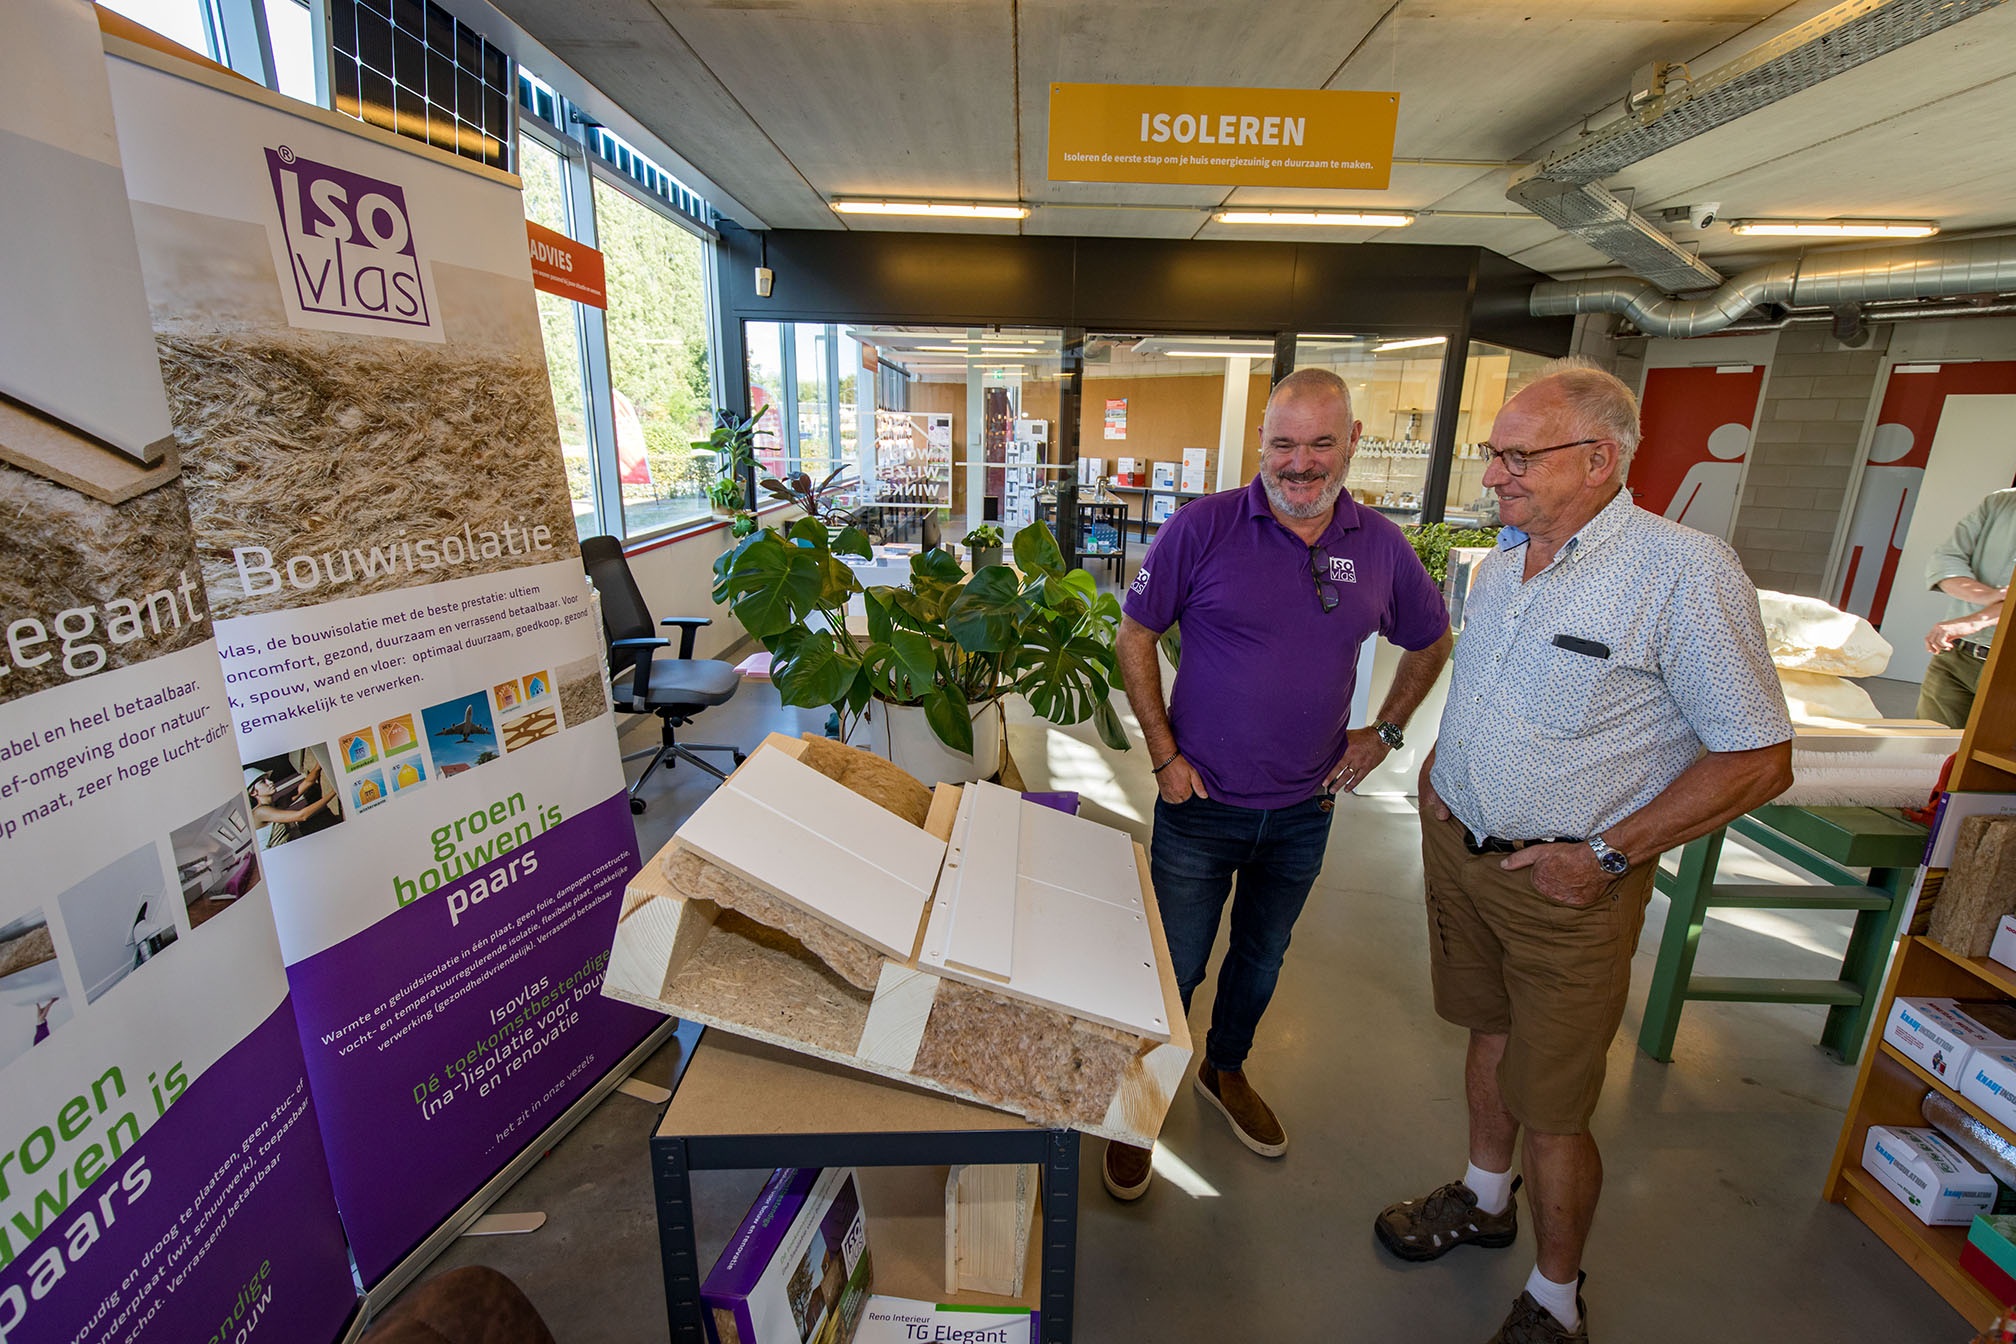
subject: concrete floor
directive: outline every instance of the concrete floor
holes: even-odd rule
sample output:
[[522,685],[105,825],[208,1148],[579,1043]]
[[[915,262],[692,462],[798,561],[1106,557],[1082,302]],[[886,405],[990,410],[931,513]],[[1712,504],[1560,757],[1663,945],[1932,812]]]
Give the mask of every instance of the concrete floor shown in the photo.
[[[1248,1071],[1290,1128],[1291,1152],[1278,1162],[1251,1155],[1191,1092],[1178,1096],[1162,1136],[1162,1174],[1145,1200],[1124,1206],[1106,1196],[1095,1175],[1101,1144],[1087,1139],[1077,1274],[1077,1338],[1086,1341],[1354,1340],[1483,1341],[1495,1330],[1532,1266],[1530,1234],[1505,1253],[1465,1249],[1430,1265],[1404,1266],[1378,1249],[1369,1222],[1381,1206],[1462,1174],[1461,1032],[1435,1019],[1430,1006],[1414,810],[1403,798],[1342,801],[1324,876],[1304,915]],[[1634,1043],[1666,903],[1655,897],[1596,1129],[1610,1176],[1587,1264],[1594,1336],[1611,1341],[1880,1339],[1888,1344],[1957,1344],[1971,1335],[1963,1321],[1850,1213],[1819,1198],[1855,1075],[1819,1054],[1820,1008],[1703,1004],[1688,1007],[1670,1066],[1640,1056]],[[549,1222],[532,1236],[459,1240],[432,1270],[483,1262],[511,1274],[546,1316],[562,1344],[629,1344],[668,1336],[646,1146],[657,1109],[613,1095],[498,1202],[498,1211],[545,1210]],[[1031,787],[1080,788],[1089,814],[1144,835],[1153,788],[1141,751],[1114,758],[1086,734],[1020,723],[1011,744]],[[1704,974],[1823,975],[1847,944],[1844,917],[1717,911],[1705,934],[1697,968]],[[818,729],[825,713],[783,709],[758,682],[704,719],[706,739],[754,744],[766,731]],[[701,1257],[710,1264],[760,1186],[764,1172],[697,1174]],[[711,780],[684,766],[650,787],[651,809],[637,821],[642,852],[652,854],[711,788]],[[1724,880],[1768,880],[1780,871],[1767,856],[1732,852]],[[678,1046],[668,1044],[640,1073],[649,1080],[669,1078]],[[1212,988],[1206,983],[1193,1014],[1202,1032]],[[638,724],[624,744],[642,746],[655,725]]]

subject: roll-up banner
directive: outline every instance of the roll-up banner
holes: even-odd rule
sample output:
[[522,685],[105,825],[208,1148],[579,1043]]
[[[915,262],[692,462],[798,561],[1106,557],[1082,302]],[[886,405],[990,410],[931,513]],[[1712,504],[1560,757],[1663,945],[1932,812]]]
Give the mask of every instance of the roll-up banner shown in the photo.
[[318,1131],[251,809],[243,784],[159,377],[118,158],[98,30],[89,7],[70,0],[18,0],[9,7],[0,82],[16,93],[0,111],[0,311],[5,400],[0,400],[0,906],[0,1344],[186,1344],[248,1337],[317,1343],[337,1338],[358,1302]]
[[108,64],[126,180],[206,594],[215,620],[245,798],[273,902],[338,1204],[365,1285],[375,1283],[663,1020],[601,997],[599,988],[625,883],[639,864],[549,390],[516,179],[206,72],[120,47]]

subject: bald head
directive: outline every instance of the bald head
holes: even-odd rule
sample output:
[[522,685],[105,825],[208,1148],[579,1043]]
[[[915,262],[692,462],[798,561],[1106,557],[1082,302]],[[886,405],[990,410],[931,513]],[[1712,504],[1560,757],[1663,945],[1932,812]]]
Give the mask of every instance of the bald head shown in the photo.
[[1271,390],[1266,413],[1271,416],[1278,404],[1289,401],[1307,405],[1333,399],[1339,403],[1338,414],[1343,424],[1348,425],[1352,419],[1352,407],[1349,387],[1341,377],[1327,369],[1309,367],[1295,370],[1280,380]]
[[1304,368],[1286,376],[1272,389],[1261,428],[1262,448],[1259,477],[1278,516],[1303,521],[1327,518],[1342,490],[1358,438],[1348,387],[1335,373],[1319,368]]
[[1564,436],[1612,440],[1617,445],[1617,480],[1624,479],[1639,439],[1639,410],[1636,396],[1624,382],[1585,357],[1570,357],[1544,365],[1537,377],[1518,392],[1513,401],[1553,411],[1564,426]]

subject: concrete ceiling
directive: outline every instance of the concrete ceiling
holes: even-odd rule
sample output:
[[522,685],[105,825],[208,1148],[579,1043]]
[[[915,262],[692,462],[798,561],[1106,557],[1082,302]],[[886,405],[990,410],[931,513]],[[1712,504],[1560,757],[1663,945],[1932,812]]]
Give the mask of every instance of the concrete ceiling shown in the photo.
[[[1193,0],[496,0],[498,7],[731,194],[752,226],[1480,245],[1558,276],[1614,267],[1602,255],[1532,216],[1473,218],[1433,213],[1405,229],[1272,229],[1216,224],[1210,207],[1384,208],[1507,215],[1506,165],[1529,160],[1619,113],[1631,72],[1652,60],[1684,61],[1700,74],[1834,6],[1820,0],[1276,0],[1264,6]],[[1724,223],[1699,232],[1681,222],[1672,235],[1726,271],[1798,243],[1731,235],[1725,221],[1746,216],[1935,217],[1947,232],[2016,226],[2016,3],[2008,4],[1646,160],[1606,183],[1645,212],[1719,199]],[[1052,183],[1044,176],[1051,81],[1399,90],[1398,159],[1385,192]],[[826,202],[847,197],[1023,201],[1036,208],[1021,222],[839,217]]]

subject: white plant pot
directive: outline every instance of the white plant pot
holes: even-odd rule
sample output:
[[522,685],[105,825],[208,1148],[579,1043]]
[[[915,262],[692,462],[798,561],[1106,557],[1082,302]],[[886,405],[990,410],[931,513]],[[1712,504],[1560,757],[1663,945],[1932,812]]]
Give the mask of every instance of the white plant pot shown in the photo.
[[976,708],[973,719],[974,753],[970,755],[954,751],[940,740],[930,726],[921,707],[892,705],[872,700],[863,716],[860,744],[929,786],[941,782],[960,784],[986,779],[999,771],[1002,724],[1002,704],[998,700]]

